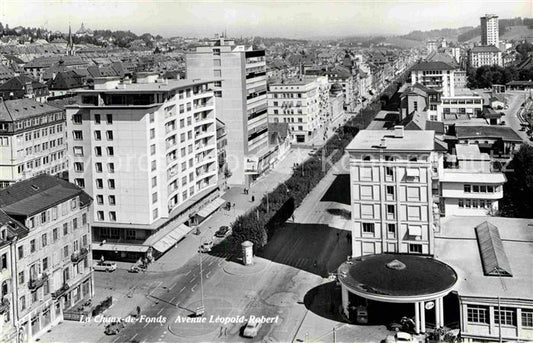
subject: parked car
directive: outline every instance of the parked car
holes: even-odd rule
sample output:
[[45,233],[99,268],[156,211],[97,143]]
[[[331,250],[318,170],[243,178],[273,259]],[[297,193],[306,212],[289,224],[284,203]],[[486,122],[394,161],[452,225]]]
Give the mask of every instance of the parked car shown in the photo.
[[125,327],[123,322],[121,321],[109,323],[105,328],[105,331],[104,331],[106,335],[116,335]]
[[393,336],[391,335],[387,336],[384,342],[387,343],[400,343],[398,342],[410,343],[419,342],[408,333],[402,332],[398,332]]
[[388,330],[399,332],[400,331],[413,331],[415,326],[415,321],[411,318],[403,316],[400,320],[396,320],[390,323],[387,327]]
[[202,244],[199,248],[199,252],[202,253],[210,252],[213,246],[213,242],[209,241],[211,242],[206,242]]
[[92,268],[96,271],[100,271],[111,272],[116,270],[117,268],[117,267],[116,263],[107,261],[100,261]]
[[507,123],[505,121],[501,121],[500,124],[500,125],[504,125]]
[[242,335],[244,337],[252,338],[256,337],[262,325],[262,323],[258,321],[255,321],[251,322],[249,320],[244,328]]
[[229,231],[229,227],[227,226],[221,226],[215,233],[215,237],[217,237],[222,238],[226,236]]
[[142,270],[141,269],[140,267],[136,265],[132,265],[130,269],[129,268],[128,272],[133,273],[138,273]]

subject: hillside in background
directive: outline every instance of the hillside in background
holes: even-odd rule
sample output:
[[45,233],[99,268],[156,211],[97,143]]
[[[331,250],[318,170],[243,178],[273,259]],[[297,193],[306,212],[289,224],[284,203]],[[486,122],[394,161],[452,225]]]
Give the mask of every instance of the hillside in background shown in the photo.
[[[449,28],[426,31],[413,31],[405,35],[393,37],[400,40],[397,42],[416,46],[416,42],[424,42],[431,39],[444,38],[449,41],[467,42],[470,41],[479,41],[481,32],[479,25],[475,27],[471,26],[456,28]],[[500,38],[508,40],[518,40],[533,37],[533,18],[519,18],[505,19],[499,19],[500,33]]]

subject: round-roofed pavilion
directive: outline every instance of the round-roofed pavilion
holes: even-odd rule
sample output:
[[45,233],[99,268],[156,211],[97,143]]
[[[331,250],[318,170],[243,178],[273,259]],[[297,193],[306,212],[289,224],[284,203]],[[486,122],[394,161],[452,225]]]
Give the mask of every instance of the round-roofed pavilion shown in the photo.
[[375,301],[389,303],[413,303],[415,307],[415,329],[417,333],[425,331],[425,310],[435,308],[435,322],[438,327],[444,326],[444,318],[443,299],[453,288],[457,281],[457,273],[448,265],[429,256],[405,254],[376,254],[362,256],[350,259],[341,265],[338,269],[338,279],[341,284],[342,294],[342,306],[344,314],[349,318],[349,292],[362,298]]

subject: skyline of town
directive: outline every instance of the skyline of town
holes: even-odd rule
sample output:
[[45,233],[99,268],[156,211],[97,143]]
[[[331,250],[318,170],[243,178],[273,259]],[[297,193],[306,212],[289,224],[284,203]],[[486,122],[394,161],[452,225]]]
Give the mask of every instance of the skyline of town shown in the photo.
[[[138,34],[144,33],[159,34],[165,37],[178,36],[203,37],[210,36],[215,32],[227,31],[230,36],[258,36],[309,39],[377,35],[401,35],[417,30],[425,31],[429,30],[470,26],[479,21],[480,13],[499,13],[500,18],[527,17],[533,15],[533,6],[530,1],[517,0],[509,1],[469,1],[458,6],[454,1],[405,1],[387,0],[378,2],[364,1],[339,1],[331,2],[317,1],[305,2],[283,1],[270,2],[260,1],[241,2],[229,1],[195,1],[191,2],[153,1],[84,1],[78,0],[57,2],[48,0],[40,1],[2,2],[0,21],[13,27],[18,26],[44,27],[54,31],[66,32],[69,24],[76,28],[82,23],[94,30],[130,30]],[[417,20],[401,21],[411,13],[417,13]],[[78,10],[83,5],[83,11]]]

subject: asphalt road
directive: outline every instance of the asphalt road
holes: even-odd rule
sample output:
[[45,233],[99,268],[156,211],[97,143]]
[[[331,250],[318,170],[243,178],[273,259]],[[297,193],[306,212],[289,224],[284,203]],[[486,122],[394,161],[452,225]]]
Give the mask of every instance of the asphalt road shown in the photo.
[[521,127],[521,122],[518,116],[519,112],[521,108],[521,104],[525,101],[525,93],[517,91],[508,92],[512,95],[511,96],[508,109],[503,111],[505,115],[502,120],[506,121],[506,125],[510,127],[522,138],[524,142],[531,144],[531,142],[525,131],[520,131]]

